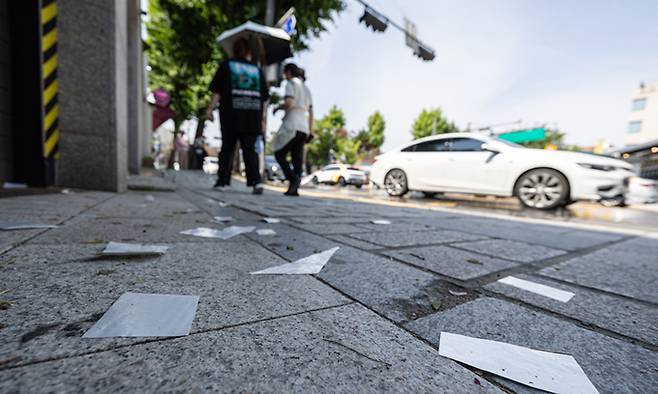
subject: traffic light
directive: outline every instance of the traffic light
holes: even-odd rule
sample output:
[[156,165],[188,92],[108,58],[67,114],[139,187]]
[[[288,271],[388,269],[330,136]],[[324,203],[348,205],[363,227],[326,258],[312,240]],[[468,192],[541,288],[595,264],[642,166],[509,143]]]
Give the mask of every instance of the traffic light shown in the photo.
[[363,14],[359,20],[359,22],[364,22],[366,26],[371,28],[375,32],[384,32],[387,27],[387,18],[381,15],[375,11],[368,8],[366,8]]
[[421,43],[419,43],[419,44],[414,50],[414,55],[415,55],[420,58],[424,61],[430,61],[434,59],[435,55],[434,50],[428,47]]
[[413,49],[414,55],[420,58],[424,61],[430,61],[435,58],[435,54],[433,49],[427,46],[413,37],[407,34],[407,46]]

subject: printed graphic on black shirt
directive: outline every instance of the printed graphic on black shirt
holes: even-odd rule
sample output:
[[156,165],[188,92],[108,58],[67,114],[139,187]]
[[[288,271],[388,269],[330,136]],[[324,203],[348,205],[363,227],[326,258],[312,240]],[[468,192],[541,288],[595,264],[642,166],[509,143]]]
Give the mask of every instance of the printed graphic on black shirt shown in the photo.
[[261,90],[260,73],[258,67],[254,65],[235,61],[229,61],[229,67],[231,79],[232,95],[232,105],[234,109],[245,110],[261,110]]

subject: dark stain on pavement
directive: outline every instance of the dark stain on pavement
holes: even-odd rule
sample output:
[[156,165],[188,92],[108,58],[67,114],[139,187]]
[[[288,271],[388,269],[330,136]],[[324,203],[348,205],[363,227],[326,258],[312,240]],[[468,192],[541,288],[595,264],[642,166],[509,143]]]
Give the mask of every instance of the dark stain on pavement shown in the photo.
[[402,299],[398,298],[391,300],[405,315],[408,320],[415,320],[439,311],[445,311],[459,305],[473,300],[478,297],[476,293],[447,282],[442,281],[437,279],[431,282],[426,286],[420,289],[417,295],[408,299]]
[[42,336],[46,334],[51,330],[60,324],[49,324],[47,325],[42,325],[38,326],[33,330],[25,334],[21,338],[21,343],[26,343],[38,337]]

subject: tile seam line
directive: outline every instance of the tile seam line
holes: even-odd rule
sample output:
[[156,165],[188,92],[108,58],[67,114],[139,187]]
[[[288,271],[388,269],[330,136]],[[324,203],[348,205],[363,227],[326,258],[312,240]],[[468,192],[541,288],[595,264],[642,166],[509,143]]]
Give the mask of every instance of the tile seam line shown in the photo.
[[[344,303],[333,305],[282,315],[259,319],[233,324],[209,328],[192,332],[186,336],[166,337],[160,337],[152,339],[137,341],[132,343],[119,345],[87,352],[80,353],[57,357],[53,357],[1,368],[0,371],[4,371],[18,369],[35,365],[82,357],[110,352],[117,350],[154,343],[164,342],[205,334],[212,332],[220,332],[225,330],[283,319],[299,316],[306,314],[328,310],[353,305],[353,301]],[[117,337],[120,338],[129,338],[127,337]]]
[[[64,225],[78,216],[90,210],[95,208],[99,205],[104,203],[119,196],[113,194],[102,200],[80,211],[61,220],[57,225]],[[31,241],[37,237],[53,229],[49,228],[41,231],[25,239],[11,245],[5,248],[0,251],[0,256],[27,243]]]

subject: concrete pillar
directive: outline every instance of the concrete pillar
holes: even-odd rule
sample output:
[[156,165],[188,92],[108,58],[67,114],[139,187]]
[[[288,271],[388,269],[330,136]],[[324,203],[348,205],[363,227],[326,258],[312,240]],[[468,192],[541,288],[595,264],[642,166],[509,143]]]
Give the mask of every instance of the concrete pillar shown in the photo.
[[13,145],[11,105],[11,84],[10,61],[9,11],[7,2],[0,2],[0,182],[13,180]]
[[144,94],[143,83],[143,73],[144,68],[141,35],[141,13],[140,0],[128,0],[128,12],[127,17],[128,29],[127,34],[128,56],[128,167],[128,171],[132,174],[138,174],[140,170],[142,157],[142,137],[145,132],[145,127],[143,117]]
[[122,191],[126,189],[127,166],[128,96],[128,7],[127,0],[86,0],[58,0],[59,92],[60,149],[61,157],[58,164],[57,183],[64,186],[111,191]]

